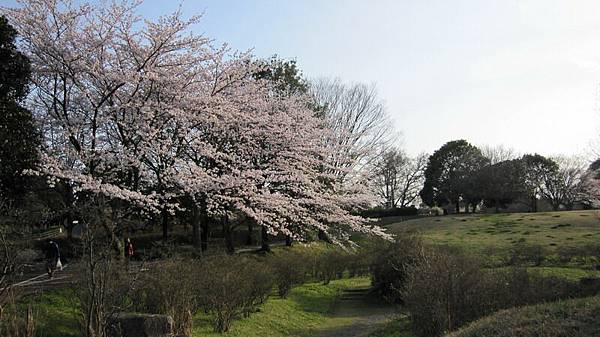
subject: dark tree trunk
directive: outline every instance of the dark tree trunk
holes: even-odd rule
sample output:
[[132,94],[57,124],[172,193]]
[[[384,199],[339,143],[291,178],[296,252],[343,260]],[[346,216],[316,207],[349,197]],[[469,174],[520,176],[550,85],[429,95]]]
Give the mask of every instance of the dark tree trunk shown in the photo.
[[250,219],[248,222],[247,226],[248,230],[246,241],[246,245],[253,245],[254,242],[253,237],[254,222]]
[[73,216],[73,212],[70,210],[69,210],[66,215],[65,221],[66,223],[64,224],[66,228],[67,232],[67,238],[70,240],[72,240],[73,236],[73,231],[74,227],[75,227],[73,223],[74,219]]
[[460,203],[457,199],[456,204],[456,214],[459,214],[460,212]]
[[286,235],[286,243],[285,241],[286,246],[291,247],[293,242],[293,240],[291,236],[290,235]]
[[223,218],[223,233],[225,241],[226,249],[228,254],[233,254],[235,251],[235,249],[233,241],[233,235],[231,225],[229,221],[229,219],[227,215],[226,214]]
[[196,249],[201,247],[201,222],[200,217],[201,219],[200,211],[197,205],[195,203],[192,209],[192,228],[193,232],[192,239],[193,245]]
[[167,241],[168,239],[168,231],[169,219],[169,215],[167,210],[164,206],[161,212],[162,224],[162,237],[163,241]]
[[499,213],[499,199],[496,198],[494,202],[495,202],[495,213]]
[[262,226],[261,229],[261,251],[269,252],[270,250],[270,248],[268,234],[267,230],[265,226]]
[[201,226],[201,248],[202,252],[205,252],[208,248],[208,244],[210,233],[210,228],[208,218],[205,213],[202,217]]
[[333,243],[333,242],[329,237],[325,231],[321,230],[319,230],[318,233],[318,239],[325,242],[329,243]]

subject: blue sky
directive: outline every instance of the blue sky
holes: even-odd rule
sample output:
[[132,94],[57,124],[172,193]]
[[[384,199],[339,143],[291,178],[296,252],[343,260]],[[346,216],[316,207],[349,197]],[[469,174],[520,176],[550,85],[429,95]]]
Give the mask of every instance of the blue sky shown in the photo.
[[[448,140],[463,138],[475,144],[503,144],[522,152],[537,152],[549,155],[583,153],[590,150],[590,142],[598,137],[600,121],[600,1],[506,0],[435,1],[337,0],[258,0],[250,1],[218,0],[196,1],[188,0],[181,3],[186,16],[205,12],[203,22],[196,27],[196,31],[240,50],[253,49],[257,56],[279,55],[286,58],[296,58],[306,77],[336,76],[348,82],[376,83],[398,130],[402,132],[404,146],[409,153],[432,152]],[[152,17],[175,10],[180,1],[146,0],[140,9],[142,15]],[[0,4],[11,5],[13,0],[0,0]]]

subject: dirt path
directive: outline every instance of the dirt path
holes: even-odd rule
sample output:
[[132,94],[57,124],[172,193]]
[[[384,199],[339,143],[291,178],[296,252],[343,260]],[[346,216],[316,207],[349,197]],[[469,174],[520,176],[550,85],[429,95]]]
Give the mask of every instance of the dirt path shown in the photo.
[[363,337],[367,336],[393,319],[396,312],[394,307],[384,303],[374,298],[370,293],[371,288],[362,286],[345,290],[340,300],[337,304],[334,310],[331,324],[326,328],[320,331],[318,337]]

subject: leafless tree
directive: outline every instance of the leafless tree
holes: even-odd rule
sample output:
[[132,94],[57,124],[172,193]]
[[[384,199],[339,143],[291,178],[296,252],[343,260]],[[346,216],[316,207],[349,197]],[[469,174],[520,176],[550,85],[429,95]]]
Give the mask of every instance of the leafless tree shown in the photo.
[[559,169],[556,173],[544,177],[543,187],[540,192],[542,197],[548,199],[554,210],[558,210],[561,205],[570,211],[576,202],[585,202],[590,196],[586,184],[586,179],[587,163],[581,158],[575,156],[571,157],[560,156],[552,158],[558,165]]
[[484,157],[486,157],[490,162],[490,166],[504,161],[515,159],[519,156],[514,149],[507,147],[503,145],[493,146],[488,145],[484,145],[479,147]]
[[377,195],[381,197],[384,201],[384,203],[387,208],[396,207],[397,203],[396,193],[399,191],[400,187],[399,177],[401,169],[406,165],[408,159],[402,151],[396,148],[394,148],[382,152],[379,159],[376,163],[373,171]]
[[419,196],[419,193],[423,186],[424,180],[424,172],[426,168],[429,155],[422,153],[413,158],[409,158],[407,162],[400,171],[400,190],[398,195],[399,197],[397,203],[400,207],[407,207],[414,203]]
[[427,164],[427,154],[421,154],[414,158],[410,158],[401,150],[397,148],[392,148],[381,153],[379,158],[376,162],[373,170],[375,187],[377,195],[383,199],[386,207],[407,207],[415,202],[418,196],[424,180],[424,171]]
[[[332,163],[334,167],[340,169],[342,179],[346,178],[349,172],[362,170],[372,164],[378,154],[378,149],[385,148],[394,140],[394,135],[391,121],[388,115],[383,101],[378,95],[375,85],[367,85],[359,83],[346,84],[337,79],[322,78],[310,82],[310,93],[316,105],[321,111],[332,134],[327,141],[338,151],[332,154]],[[351,162],[347,162],[346,158],[352,158]]]

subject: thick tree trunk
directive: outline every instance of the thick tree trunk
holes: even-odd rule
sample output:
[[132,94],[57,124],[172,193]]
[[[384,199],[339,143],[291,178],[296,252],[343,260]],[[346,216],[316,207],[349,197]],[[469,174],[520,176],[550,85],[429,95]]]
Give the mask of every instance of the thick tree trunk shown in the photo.
[[223,218],[223,233],[225,241],[226,249],[228,254],[233,254],[235,251],[235,249],[233,241],[233,235],[231,225],[229,221],[229,219],[227,215],[226,214]]
[[286,243],[285,241],[286,246],[291,247],[293,242],[293,240],[291,236],[290,235],[286,235]]
[[247,225],[248,231],[246,241],[246,245],[253,245],[254,242],[253,238],[253,234],[254,224],[253,220],[248,220],[248,224]]
[[204,213],[201,218],[201,232],[200,237],[201,235],[201,248],[202,252],[203,252],[207,251],[208,247],[208,243],[210,235],[210,231],[209,220],[206,214]]
[[321,230],[319,230],[318,233],[318,239],[325,242],[330,243],[332,243],[332,241],[329,237],[325,231]]
[[161,212],[162,224],[162,237],[163,241],[167,241],[168,239],[168,231],[169,219],[169,215],[167,210],[164,206]]
[[200,211],[197,205],[195,203],[192,209],[192,232],[193,230],[192,238],[192,242],[194,247],[196,248],[200,248],[201,246],[201,232],[202,232],[201,228]]
[[65,220],[66,223],[64,225],[66,229],[67,233],[67,238],[70,240],[72,240],[73,236],[73,230],[75,226],[74,226],[73,222],[74,220],[73,213],[70,209],[67,213]]
[[460,212],[460,203],[457,199],[456,204],[456,214],[459,214]]
[[267,230],[265,226],[262,226],[261,229],[261,251],[269,252],[270,251],[270,247],[269,243],[268,234]]

